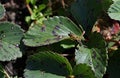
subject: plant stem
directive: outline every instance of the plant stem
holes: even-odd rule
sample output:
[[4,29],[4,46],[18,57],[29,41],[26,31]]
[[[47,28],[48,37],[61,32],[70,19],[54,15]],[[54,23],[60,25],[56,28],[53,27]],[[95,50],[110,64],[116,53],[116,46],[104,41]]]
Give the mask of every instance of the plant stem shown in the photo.
[[6,78],[11,78],[5,70],[4,71],[4,72],[6,76]]
[[32,13],[32,9],[31,9],[29,4],[26,4],[26,6],[31,16],[33,12]]

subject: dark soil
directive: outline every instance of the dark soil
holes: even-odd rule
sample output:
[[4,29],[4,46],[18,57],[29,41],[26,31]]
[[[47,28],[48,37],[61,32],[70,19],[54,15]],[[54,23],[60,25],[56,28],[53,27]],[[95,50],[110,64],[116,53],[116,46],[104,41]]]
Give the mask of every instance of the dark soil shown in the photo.
[[3,4],[6,10],[6,14],[4,18],[5,20],[15,23],[19,25],[25,30],[29,29],[28,28],[27,23],[25,21],[25,16],[28,16],[29,14],[28,10],[27,9],[25,4],[25,0],[0,0],[1,4]]

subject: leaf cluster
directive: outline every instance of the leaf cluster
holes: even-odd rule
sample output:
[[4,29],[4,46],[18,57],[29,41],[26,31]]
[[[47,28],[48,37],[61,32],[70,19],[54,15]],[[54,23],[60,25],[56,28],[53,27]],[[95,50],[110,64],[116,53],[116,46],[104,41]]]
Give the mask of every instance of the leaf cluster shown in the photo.
[[[27,7],[31,14],[30,16],[26,17],[26,21],[30,24],[29,28],[25,33],[24,31],[20,26],[9,22],[0,22],[0,62],[1,60],[0,67],[0,77],[3,78],[17,78],[17,76],[14,77],[9,75],[5,69],[4,65],[3,67],[3,62],[14,60],[16,60],[23,57],[23,55],[27,55],[26,65],[24,71],[24,77],[27,78],[103,78],[104,74],[106,73],[110,74],[110,78],[114,78],[112,77],[118,78],[119,76],[119,70],[115,70],[116,69],[120,67],[117,67],[117,66],[119,59],[119,45],[117,45],[118,49],[110,51],[111,47],[112,47],[117,44],[115,43],[118,42],[119,44],[119,20],[120,22],[119,15],[120,7],[119,5],[120,1],[118,0],[105,0],[90,0],[77,0],[72,4],[71,4],[69,9],[76,23],[73,22],[72,19],[64,16],[57,16],[49,17],[49,16],[52,12],[50,9],[50,14],[48,14],[49,7],[48,9],[45,3],[38,5],[37,4],[37,0],[26,0],[26,3]],[[107,14],[109,18],[105,18],[113,21],[115,22],[111,23],[114,25],[111,29],[107,34],[110,33],[112,37],[113,38],[109,38],[105,36],[104,36],[103,32],[110,27],[106,26],[100,27],[103,25],[108,25],[109,22],[104,20],[104,18],[101,18],[102,14],[100,13],[104,13],[102,17],[105,17],[104,14]],[[5,14],[5,10],[1,3],[0,5],[0,19],[1,17],[2,19]],[[29,48],[34,48],[32,51],[24,50],[25,54],[20,46],[24,47],[22,46]],[[98,19],[102,19],[103,23],[106,23],[104,24],[99,24],[102,22],[98,22]],[[97,28],[95,33],[91,30],[96,27],[99,27]],[[29,22],[32,20],[34,22]],[[109,52],[114,52],[112,53]],[[114,72],[111,71],[116,71]],[[115,69],[114,68],[115,65]]]

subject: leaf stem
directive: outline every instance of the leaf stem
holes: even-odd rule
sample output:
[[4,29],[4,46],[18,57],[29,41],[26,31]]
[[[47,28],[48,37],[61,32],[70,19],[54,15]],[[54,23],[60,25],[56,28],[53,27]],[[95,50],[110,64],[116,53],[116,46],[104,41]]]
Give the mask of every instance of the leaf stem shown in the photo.
[[6,74],[6,78],[11,78],[5,70],[4,71],[5,76]]
[[31,9],[29,4],[27,3],[26,2],[26,6],[31,16],[33,12],[32,13],[32,9]]

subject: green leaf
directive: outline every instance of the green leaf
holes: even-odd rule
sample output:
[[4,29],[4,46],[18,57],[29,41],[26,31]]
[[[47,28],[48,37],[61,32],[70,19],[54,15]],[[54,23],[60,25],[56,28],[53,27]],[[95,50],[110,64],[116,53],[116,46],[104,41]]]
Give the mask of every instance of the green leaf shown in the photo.
[[56,16],[55,17],[49,18],[43,22],[44,24],[45,25],[41,26],[37,24],[35,24],[29,28],[30,29],[26,32],[25,37],[23,40],[23,43],[24,41],[25,45],[32,46],[37,46],[48,45],[53,43],[58,42],[62,40],[70,38],[68,34],[72,33],[73,34],[78,35],[76,36],[81,36],[82,32],[82,30],[75,25],[71,20],[66,17],[58,16],[60,17]]
[[34,5],[36,4],[36,0],[30,0],[31,4]]
[[101,49],[101,48],[105,48],[106,47],[106,43],[103,37],[100,33],[95,32],[93,33],[89,36],[89,40],[86,44],[89,48],[93,48],[93,47]]
[[22,53],[19,48],[20,41],[23,36],[23,31],[18,25],[7,22],[4,22],[0,23],[0,61],[8,61],[13,60],[17,58],[22,56]]
[[46,8],[48,9],[44,12],[44,16],[50,17],[48,16],[52,15],[52,8],[48,7],[50,8]]
[[30,23],[31,19],[31,16],[26,16],[25,19],[26,22],[29,23]]
[[[83,46],[79,47],[81,46],[78,46],[79,49],[75,51],[75,58],[77,65],[80,64],[85,64],[93,69],[88,71],[93,71],[94,73],[90,75],[93,76],[95,74],[95,78],[103,78],[101,77],[105,74],[106,68],[106,63],[105,63],[107,59],[103,60],[105,59],[102,58],[105,58],[106,53],[104,53],[104,57],[101,55],[101,51],[100,50],[96,48],[92,48],[90,49]],[[89,78],[89,76],[87,77]],[[91,76],[90,78],[92,78]]]
[[61,41],[60,46],[64,48],[65,49],[67,49],[75,47],[76,44],[75,41],[73,41],[68,39],[66,40]]
[[96,77],[99,78],[103,78],[101,77],[105,74],[106,70],[108,55],[107,57],[107,52],[106,43],[103,38],[101,34],[97,33],[92,33],[90,36],[89,41],[85,43],[87,44],[84,46],[84,45],[82,46],[78,46],[79,49],[78,50],[77,49],[75,53],[76,57],[75,55],[76,63],[78,64],[82,64],[80,63],[84,64],[84,63],[91,67],[92,67],[92,69],[94,72]]
[[91,50],[82,46],[80,46],[82,47],[78,46],[79,49],[77,50],[76,48],[75,53],[75,58],[76,64],[85,63],[86,63],[91,66],[92,57],[91,56]]
[[[56,52],[61,54],[65,52],[67,52],[65,51],[75,47],[76,44],[75,41],[69,40],[71,39],[65,39],[67,40],[63,40],[57,43],[54,43],[50,45],[42,46],[41,46],[37,48],[37,52],[42,51],[51,51]],[[71,51],[70,50],[70,52],[71,52]]]
[[115,1],[110,7],[108,10],[108,15],[112,18],[110,19],[119,20],[120,22],[120,1]]
[[38,11],[38,12],[43,10],[47,7],[46,6],[45,4],[41,4],[40,6],[39,4]]
[[31,18],[33,20],[37,19],[37,17],[36,13],[32,13]]
[[107,65],[107,61],[108,57],[107,53],[108,53],[107,49],[107,45],[102,35],[99,33],[94,32],[94,33],[91,34],[89,38],[89,39],[88,43],[87,41],[85,45],[89,47],[88,48],[92,49],[96,49],[95,48],[99,50],[100,51],[96,53],[100,53],[99,54],[102,58],[104,61],[101,62],[105,65]]
[[71,6],[71,12],[73,16],[80,25],[82,25],[83,29],[87,32],[85,33],[88,34],[90,33],[92,28],[98,17],[102,12],[103,14],[103,11],[106,11],[109,7],[112,2],[111,0],[76,0],[76,2],[74,2]]
[[0,19],[4,16],[5,12],[5,8],[1,5],[3,4],[0,4]]
[[[27,71],[25,73],[25,78],[40,78],[42,75],[42,78],[44,78],[44,76],[46,76],[50,78],[53,78],[48,76],[50,75],[53,76],[57,75],[56,78],[59,78],[59,74],[61,76],[67,76],[72,74],[72,68],[68,60],[64,57],[56,53],[54,53],[50,51],[46,52],[45,50],[45,52],[41,52],[31,56],[28,58],[27,63],[26,69]],[[30,75],[28,73],[35,73]]]
[[41,13],[40,12],[37,16],[36,20],[38,20],[36,22],[40,24],[41,25],[42,25],[44,20],[46,20],[45,16]]
[[112,57],[110,57],[108,66],[108,70],[109,78],[119,78],[120,76],[120,48],[116,51],[114,51],[114,55],[113,53]]
[[91,67],[85,64],[79,64],[75,66],[73,70],[73,74],[75,75],[75,78],[96,78],[94,74],[94,72],[93,72]]

